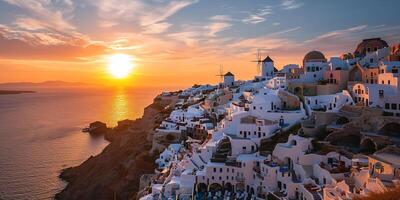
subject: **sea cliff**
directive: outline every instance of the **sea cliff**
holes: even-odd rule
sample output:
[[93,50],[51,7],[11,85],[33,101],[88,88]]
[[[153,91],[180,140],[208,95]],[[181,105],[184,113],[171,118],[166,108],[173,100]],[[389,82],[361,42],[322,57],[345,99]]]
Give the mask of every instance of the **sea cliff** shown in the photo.
[[145,108],[143,116],[141,118],[131,121],[130,126],[116,127],[104,136],[111,143],[98,155],[89,158],[79,166],[64,169],[59,177],[69,183],[66,188],[56,195],[54,199],[65,200],[72,200],[95,199],[99,200],[106,199],[135,199],[139,188],[140,177],[144,174],[154,173],[154,156],[150,152],[152,146],[154,130],[170,113],[175,103],[177,98],[173,97],[165,98],[159,96],[154,99],[153,103]]

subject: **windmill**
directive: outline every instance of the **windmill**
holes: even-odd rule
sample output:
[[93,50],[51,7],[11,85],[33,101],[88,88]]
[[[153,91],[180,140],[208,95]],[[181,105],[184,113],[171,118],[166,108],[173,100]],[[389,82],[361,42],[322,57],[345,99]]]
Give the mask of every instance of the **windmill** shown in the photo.
[[220,70],[219,68],[219,74],[215,75],[218,76],[220,77],[220,83],[224,82],[223,81],[224,74],[223,69],[223,65],[221,65],[219,66]]
[[263,54],[262,56],[262,51],[265,51],[265,49],[257,49],[256,58],[256,60],[250,62],[256,62],[257,64],[257,69],[256,67],[257,73],[258,74],[260,74],[261,70],[262,60]]

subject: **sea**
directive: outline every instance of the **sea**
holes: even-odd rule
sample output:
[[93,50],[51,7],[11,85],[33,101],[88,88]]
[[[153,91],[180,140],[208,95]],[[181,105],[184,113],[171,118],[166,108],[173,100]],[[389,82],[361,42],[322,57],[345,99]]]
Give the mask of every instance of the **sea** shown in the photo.
[[65,88],[37,89],[37,93],[30,93],[11,95],[0,95],[0,200],[22,200],[53,199],[55,194],[62,190],[67,184],[58,178],[60,171],[64,168],[78,165],[91,156],[99,154],[108,143],[101,137],[93,137],[80,130],[95,120],[106,122],[108,126],[115,126],[117,121],[125,119],[135,119],[142,116],[144,107],[152,103],[153,98],[162,90],[154,89],[138,90],[121,88],[104,90],[100,89]]

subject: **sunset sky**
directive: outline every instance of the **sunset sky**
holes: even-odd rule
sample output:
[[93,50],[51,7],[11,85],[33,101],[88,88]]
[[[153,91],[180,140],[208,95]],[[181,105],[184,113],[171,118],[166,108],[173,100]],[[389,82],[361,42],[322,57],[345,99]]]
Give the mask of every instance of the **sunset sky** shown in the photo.
[[219,65],[223,64],[225,72],[230,71],[239,79],[249,79],[256,74],[256,64],[249,62],[255,59],[256,48],[263,48],[275,61],[275,65],[279,68],[288,63],[300,64],[304,55],[310,50],[320,50],[327,56],[337,56],[345,52],[353,52],[358,42],[364,38],[381,37],[390,44],[400,43],[400,22],[397,16],[400,0],[360,0],[356,1],[342,0],[326,1],[304,0],[0,0],[0,82],[30,81],[35,82],[50,80],[75,81],[111,85],[117,83],[107,72],[107,59],[111,54],[119,53],[131,55],[135,66],[133,73],[125,82],[136,87],[183,87],[199,83],[214,83],[218,82]]

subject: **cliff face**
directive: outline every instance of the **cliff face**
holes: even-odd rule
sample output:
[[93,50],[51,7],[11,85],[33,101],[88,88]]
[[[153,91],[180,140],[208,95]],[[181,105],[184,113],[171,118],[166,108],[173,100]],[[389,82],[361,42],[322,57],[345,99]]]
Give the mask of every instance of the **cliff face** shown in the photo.
[[59,177],[68,182],[68,186],[54,197],[57,199],[64,200],[76,200],[95,199],[99,200],[106,199],[134,199],[139,189],[139,181],[141,175],[154,172],[154,158],[148,153],[151,148],[153,131],[161,122],[165,118],[169,115],[169,110],[166,106],[175,104],[173,99],[158,99],[146,108],[143,117],[132,122],[132,125],[122,130],[119,128],[112,131],[106,136],[111,142],[98,156],[91,157],[80,165],[76,167],[66,168]]

